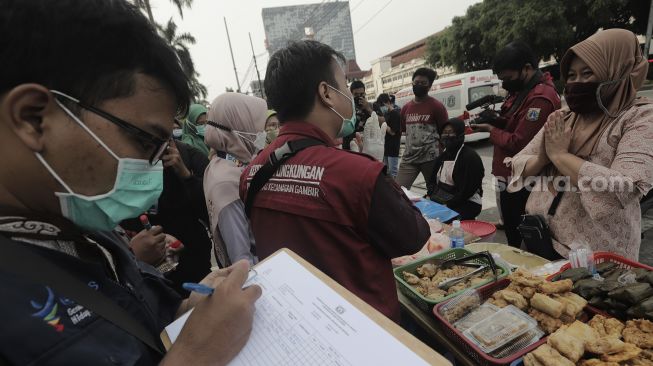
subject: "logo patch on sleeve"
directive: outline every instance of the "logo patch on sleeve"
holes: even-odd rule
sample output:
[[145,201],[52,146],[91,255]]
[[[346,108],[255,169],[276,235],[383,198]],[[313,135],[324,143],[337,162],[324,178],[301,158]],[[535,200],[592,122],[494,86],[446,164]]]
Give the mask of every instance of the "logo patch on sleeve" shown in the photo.
[[529,121],[537,121],[539,118],[541,109],[539,108],[529,108],[528,112],[527,110],[526,119]]

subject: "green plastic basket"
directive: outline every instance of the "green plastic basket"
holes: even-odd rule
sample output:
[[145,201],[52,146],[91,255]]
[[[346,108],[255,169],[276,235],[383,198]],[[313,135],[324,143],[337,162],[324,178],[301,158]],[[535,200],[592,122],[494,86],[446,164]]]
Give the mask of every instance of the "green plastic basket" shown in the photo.
[[[463,248],[453,248],[415,261],[405,265],[395,268],[393,272],[400,291],[406,296],[410,298],[420,309],[426,312],[432,311],[433,307],[439,303],[457,296],[466,290],[465,289],[437,300],[426,298],[404,280],[402,274],[404,271],[418,275],[416,269],[424,263],[432,259],[438,259],[445,260],[461,258],[475,253]],[[509,269],[497,263],[498,276],[497,281],[509,275]],[[469,288],[479,288],[495,280],[491,278],[486,281]],[[472,259],[470,263],[487,264],[487,262],[481,258]]]

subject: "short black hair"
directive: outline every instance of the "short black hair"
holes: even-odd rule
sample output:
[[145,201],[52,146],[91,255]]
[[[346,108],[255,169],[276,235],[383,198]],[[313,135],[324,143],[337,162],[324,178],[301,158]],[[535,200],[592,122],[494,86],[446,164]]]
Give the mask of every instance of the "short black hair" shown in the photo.
[[125,0],[61,0],[53,1],[31,0],[1,0],[0,5],[0,87],[0,95],[23,83],[35,83],[66,93],[88,104],[96,104],[108,99],[130,96],[135,92],[135,74],[141,73],[152,77],[163,84],[175,95],[178,115],[185,114],[191,99],[189,82],[174,51],[157,33],[155,29],[140,11]]
[[353,90],[362,88],[365,89],[365,84],[360,80],[355,80],[351,83],[350,87],[350,91],[353,92]]
[[379,105],[383,105],[387,103],[391,103],[391,99],[389,95],[386,93],[381,93],[377,98],[376,104],[377,102]]
[[428,68],[426,68],[422,67],[424,68],[419,68],[413,73],[412,80],[413,80],[418,76],[422,76],[426,77],[429,81],[429,85],[432,85],[436,78],[437,78],[437,74],[435,70]]
[[500,50],[495,56],[493,62],[493,71],[495,74],[507,70],[521,70],[526,64],[530,64],[533,69],[538,69],[538,59],[528,44],[522,41],[515,41],[510,43]]
[[304,40],[291,43],[285,48],[279,50],[270,57],[267,67],[264,85],[270,107],[277,111],[278,119],[282,122],[306,117],[313,107],[318,86],[323,80],[335,88],[337,84],[332,66],[335,59],[345,63],[345,57],[326,44],[311,40]]
[[388,97],[390,97],[390,100],[394,105],[395,103],[396,98],[394,94],[392,94]]

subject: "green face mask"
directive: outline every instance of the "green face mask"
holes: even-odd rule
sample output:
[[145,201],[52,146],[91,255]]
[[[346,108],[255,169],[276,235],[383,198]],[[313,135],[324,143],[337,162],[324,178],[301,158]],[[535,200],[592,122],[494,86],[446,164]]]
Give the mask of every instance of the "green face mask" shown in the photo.
[[94,196],[86,196],[74,193],[45,160],[40,153],[35,153],[38,159],[55,179],[66,189],[67,193],[55,193],[60,202],[62,215],[84,229],[106,231],[113,230],[122,220],[135,217],[142,213],[154,204],[158,199],[163,189],[163,167],[161,163],[151,166],[148,160],[138,159],[120,158],[67,108],[57,100],[59,106],[97,142],[118,161],[116,177],[113,188],[107,193]]
[[196,125],[196,128],[197,134],[203,137],[205,136],[205,133],[206,125]]
[[354,99],[348,96],[339,90],[329,85],[328,86],[332,89],[351,101],[352,109],[352,114],[351,118],[347,119],[345,118],[332,107],[329,108],[333,111],[341,118],[343,119],[342,125],[337,137],[343,137],[351,135],[355,131],[356,119],[356,112]]

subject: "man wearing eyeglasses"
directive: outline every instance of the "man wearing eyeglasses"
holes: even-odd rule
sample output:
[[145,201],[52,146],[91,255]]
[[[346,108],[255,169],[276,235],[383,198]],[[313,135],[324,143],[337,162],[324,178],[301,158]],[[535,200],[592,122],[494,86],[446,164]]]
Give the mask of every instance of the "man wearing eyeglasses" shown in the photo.
[[434,168],[435,161],[439,153],[439,142],[438,126],[444,124],[448,119],[447,109],[436,99],[427,95],[437,75],[434,70],[427,68],[419,68],[412,74],[414,99],[408,102],[401,110],[401,122],[402,130],[406,135],[406,143],[396,180],[400,186],[410,189],[420,172],[427,182]]
[[[193,364],[227,364],[245,345],[252,327],[254,303],[262,291],[256,286],[241,289],[247,277],[248,264],[240,262],[227,269],[210,274],[201,282],[216,289],[211,297],[195,295],[182,301],[154,268],[137,261],[125,242],[112,232],[119,221],[140,214],[157,201],[163,187],[163,159],[172,134],[174,117],[187,111],[190,97],[189,83],[176,56],[143,15],[125,0],[7,0],[0,2],[0,151],[4,159],[0,167],[0,292],[3,306],[0,315],[0,364],[98,365],[103,364],[178,364],[191,359]],[[159,334],[167,324],[190,309],[194,309],[179,337],[165,357]]]

